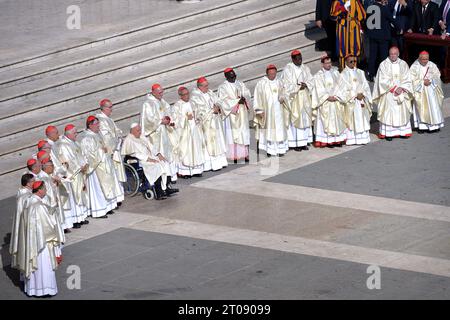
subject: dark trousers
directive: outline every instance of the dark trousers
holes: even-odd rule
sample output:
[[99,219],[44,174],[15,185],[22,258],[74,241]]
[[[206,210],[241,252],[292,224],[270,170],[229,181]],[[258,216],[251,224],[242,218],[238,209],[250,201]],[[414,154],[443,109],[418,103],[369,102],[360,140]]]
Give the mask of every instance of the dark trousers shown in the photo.
[[338,59],[337,58],[338,56],[337,52],[336,35],[336,22],[332,20],[328,19],[324,21],[323,28],[324,28],[327,35],[327,41],[329,50],[331,53],[331,57],[333,61]]
[[404,35],[402,34],[396,34],[392,36],[391,46],[396,46],[399,48],[400,56],[401,58],[403,53],[404,47]]
[[164,191],[163,192],[161,184],[162,180],[162,177],[159,177],[155,182],[154,186],[156,194],[155,196],[157,197],[161,197],[163,195]]
[[370,76],[375,76],[380,62],[387,58],[389,53],[389,46],[390,40],[373,39],[369,39],[370,52],[368,64],[368,71]]

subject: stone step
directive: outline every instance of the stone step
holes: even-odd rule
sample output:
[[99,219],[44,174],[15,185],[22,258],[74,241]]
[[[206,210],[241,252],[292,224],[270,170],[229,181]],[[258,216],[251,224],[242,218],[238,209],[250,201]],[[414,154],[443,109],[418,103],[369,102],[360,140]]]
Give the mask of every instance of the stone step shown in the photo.
[[77,85],[82,82],[89,81],[102,77],[114,77],[125,71],[130,71],[150,63],[154,60],[160,58],[176,59],[177,56],[189,50],[210,43],[214,43],[233,36],[248,33],[266,27],[275,26],[281,22],[290,21],[294,23],[296,18],[312,13],[313,9],[305,10],[305,1],[298,1],[288,5],[284,4],[268,11],[259,11],[255,14],[246,16],[238,19],[233,19],[233,29],[231,34],[228,21],[202,29],[202,36],[198,37],[198,31],[187,32],[180,36],[174,36],[163,43],[159,41],[137,47],[133,50],[120,51],[120,54],[113,54],[103,58],[94,58],[87,63],[79,63],[68,69],[60,69],[56,72],[47,72],[35,77],[27,78],[27,82],[14,82],[14,85],[8,86],[4,85],[2,89],[2,96],[0,102],[1,119],[5,118],[20,112],[19,110],[7,108],[8,103],[23,102],[39,94],[45,90],[61,90],[66,88],[70,85]]
[[[37,150],[36,144],[39,139],[44,138],[43,134],[44,128],[32,129],[27,135],[22,135],[19,139],[15,139],[16,146],[23,146],[15,151],[0,156],[0,176],[4,179],[12,179],[11,177],[19,178],[25,167],[26,160]],[[241,80],[244,81],[252,92],[256,83],[264,74],[264,69],[267,64],[272,63],[276,64],[280,70],[290,61],[289,50],[281,54],[265,58],[249,64],[240,65],[235,67],[236,72]],[[113,117],[120,128],[126,133],[131,122],[138,121],[141,106],[145,99],[144,97],[131,101],[125,102],[119,105],[115,103]],[[314,50],[314,46],[309,46],[302,50],[304,61],[311,69],[314,74],[320,67],[320,63],[319,59],[321,53]],[[218,85],[224,81],[223,74],[221,71],[207,76],[210,83],[210,87],[215,89]],[[165,88],[165,99],[172,104],[178,99],[176,92],[177,85]],[[79,130],[83,129],[85,124],[86,114],[81,117],[73,118],[71,122],[77,126]],[[194,88],[195,82],[191,81],[187,83],[181,83],[178,85],[186,85],[190,88]],[[55,123],[61,132],[65,123]],[[96,109],[92,114],[98,112]]]
[[[68,44],[64,44],[56,50],[44,50],[38,53],[34,52],[37,46],[32,46],[33,50],[25,51],[30,53],[21,56],[17,60],[10,59],[0,59],[0,72],[7,71],[22,67],[57,59],[63,56],[122,40],[156,27],[163,27],[179,21],[183,21],[201,18],[204,15],[208,15],[218,10],[228,10],[234,6],[247,3],[250,0],[228,0],[225,4],[223,0],[209,0],[201,4],[201,8],[197,5],[186,7],[182,10],[174,10],[169,16],[160,6],[158,12],[162,11],[166,13],[161,15],[151,15],[151,24],[148,17],[142,18],[137,17],[131,21],[118,21],[107,29],[99,27],[91,28],[94,33],[84,32],[84,37]],[[146,6],[154,5],[148,2],[142,4]],[[102,36],[98,36],[99,32]]]
[[268,0],[248,0],[244,1],[235,1],[228,5],[223,5],[212,10],[178,19],[174,19],[124,34],[110,38],[106,41],[95,42],[95,46],[84,45],[83,49],[65,51],[61,51],[60,55],[44,61],[38,61],[20,68],[0,72],[0,85],[8,86],[12,84],[30,80],[41,77],[48,73],[59,72],[77,67],[81,64],[90,65],[107,58],[125,56],[132,52],[144,50],[146,46],[164,44],[167,40],[178,37],[197,31],[203,32],[203,28],[214,28],[235,19],[244,18],[252,19],[254,15],[269,13],[271,9],[286,6],[298,2],[304,2],[309,9],[313,9],[312,0],[293,0],[274,3]]
[[315,1],[311,0],[272,1],[266,0],[242,0],[228,1],[210,0],[201,11],[193,11],[169,19],[153,20],[151,25],[141,25],[126,32],[116,33],[110,36],[79,44],[0,66],[0,164],[1,188],[16,187],[25,167],[26,160],[37,150],[36,142],[44,137],[44,128],[50,124],[58,126],[61,132],[66,124],[74,123],[81,132],[84,128],[87,115],[98,113],[98,101],[106,97],[114,102],[113,118],[123,131],[127,133],[130,122],[138,120],[141,107],[152,83],[161,83],[165,89],[165,99],[172,104],[178,99],[176,91],[181,84],[193,89],[197,77],[207,76],[213,90],[224,81],[223,69],[229,66],[234,67],[240,80],[245,81],[252,92],[256,83],[263,75],[267,64],[274,63],[281,69],[290,61],[290,51],[297,48],[302,50],[304,61],[315,72],[319,69],[321,52],[315,51],[315,42],[326,35],[314,26]]
[[[291,21],[253,31],[250,38],[245,34],[231,37],[225,41],[207,44],[199,48],[188,50],[175,61],[183,61],[178,64],[165,58],[159,58],[147,64],[143,64],[140,69],[125,72],[118,77],[83,82],[77,86],[72,86],[60,91],[48,90],[35,97],[29,99],[25,102],[8,103],[8,109],[17,110],[16,114],[0,121],[0,138],[11,136],[33,128],[46,125],[55,121],[62,121],[72,116],[82,114],[91,111],[102,96],[117,96],[116,101],[128,96],[127,100],[144,95],[152,82],[163,82],[164,78],[184,70],[188,74],[196,73],[196,77],[209,72],[209,66],[212,60],[219,62],[217,67],[222,68],[231,59],[238,65],[240,61],[235,57],[245,57],[246,62],[267,52],[276,52],[279,46],[285,48],[300,47],[306,45],[312,45],[314,40],[318,39],[322,33],[316,29],[306,30],[312,28],[311,20],[314,14],[309,14],[293,20],[300,25],[295,28],[291,26]],[[27,111],[28,105],[32,105],[32,111]],[[178,75],[179,79],[185,79],[185,76]],[[308,37],[315,37],[310,41]],[[197,69],[204,72],[197,73]],[[6,107],[2,106],[1,111]],[[24,111],[19,114],[20,110]]]
[[[23,131],[15,135],[8,136],[4,138],[0,138],[0,155],[3,155],[21,150],[25,142],[29,140],[29,136],[40,135],[44,127],[36,127],[34,129]],[[138,95],[133,90],[134,97],[129,98],[125,97],[123,92],[117,96],[117,98],[109,96],[114,102],[117,109],[119,109],[123,106],[133,104],[135,103],[139,105],[142,99],[148,93],[148,87],[144,87],[142,94]],[[261,59],[253,59],[246,61],[241,60],[236,63],[235,67],[243,67],[247,65],[251,65],[255,68],[263,68],[264,66],[257,62],[265,58],[261,56]],[[74,121],[79,118],[83,118],[85,114],[74,115],[61,121],[57,121],[55,120],[50,123],[54,124],[62,124]],[[179,85],[185,84],[196,78],[191,75],[188,76],[192,79],[186,78],[174,83],[173,87],[175,88]],[[208,75],[221,74],[223,69],[223,64],[218,69],[210,72],[207,71],[203,74]],[[91,108],[87,113],[97,110],[98,99],[96,99]],[[269,54],[265,57],[270,60],[271,57],[277,57],[277,53]],[[169,83],[162,82],[165,86],[167,90],[171,87]],[[179,80],[177,73],[175,76],[175,80]],[[286,53],[282,52],[279,54],[283,55]],[[316,53],[312,53],[313,58]],[[32,144],[34,144],[33,140]]]

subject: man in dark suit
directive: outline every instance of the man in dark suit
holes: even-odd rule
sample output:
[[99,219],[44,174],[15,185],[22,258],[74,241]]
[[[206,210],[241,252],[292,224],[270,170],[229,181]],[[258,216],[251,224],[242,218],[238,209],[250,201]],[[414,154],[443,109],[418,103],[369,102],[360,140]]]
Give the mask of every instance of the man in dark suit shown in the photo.
[[331,53],[331,59],[336,62],[337,58],[337,54],[336,35],[336,21],[330,15],[331,7],[333,0],[316,0],[316,14],[315,18],[316,24],[319,28],[324,28],[326,32],[329,46]]
[[391,45],[399,47],[400,55],[403,51],[404,45],[404,34],[410,27],[410,23],[412,16],[412,8],[415,0],[389,0],[388,5],[389,9],[392,14],[395,23],[392,26],[392,41]]
[[[437,4],[429,0],[417,0],[413,8],[413,12],[411,22],[411,26],[408,32],[420,33],[430,35],[436,34],[440,34],[439,19],[439,8]],[[409,51],[410,56],[416,57],[420,51],[425,50],[429,52],[430,56],[430,60],[438,61],[440,48],[435,47],[431,46],[422,46],[420,47],[413,47],[410,53]],[[412,61],[406,61],[409,63]]]
[[412,17],[411,22],[411,26],[408,32],[422,33],[431,35],[438,32],[439,8],[437,4],[428,0],[421,0],[417,1],[413,9]]
[[[379,27],[367,25],[367,31],[366,31],[369,41],[370,52],[369,56],[368,67],[368,80],[373,82],[373,79],[376,74],[378,64],[388,56],[389,51],[389,47],[391,39],[391,24],[394,24],[394,20],[389,9],[384,0],[376,0],[374,5],[379,7],[381,16],[379,21],[380,23]],[[377,11],[375,11],[371,14],[377,14]],[[369,21],[369,15],[366,20]]]

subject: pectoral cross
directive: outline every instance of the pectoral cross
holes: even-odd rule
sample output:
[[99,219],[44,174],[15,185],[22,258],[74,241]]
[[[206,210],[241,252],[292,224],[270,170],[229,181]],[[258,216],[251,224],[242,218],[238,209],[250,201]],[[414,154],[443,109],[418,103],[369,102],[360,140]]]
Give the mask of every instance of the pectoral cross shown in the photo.
[[428,66],[424,75],[424,79],[428,79],[427,77],[429,69],[429,68]]

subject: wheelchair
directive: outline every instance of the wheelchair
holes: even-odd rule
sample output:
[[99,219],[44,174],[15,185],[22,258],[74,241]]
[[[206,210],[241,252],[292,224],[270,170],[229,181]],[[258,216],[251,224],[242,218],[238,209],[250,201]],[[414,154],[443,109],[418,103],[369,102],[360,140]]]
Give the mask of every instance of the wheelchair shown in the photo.
[[143,169],[139,164],[139,160],[136,158],[128,155],[124,157],[124,165],[127,181],[123,184],[125,196],[129,197],[133,197],[140,192],[148,200],[154,199],[156,197],[156,193],[155,186],[150,184],[146,178]]

